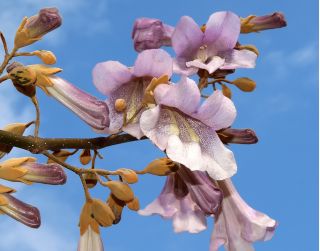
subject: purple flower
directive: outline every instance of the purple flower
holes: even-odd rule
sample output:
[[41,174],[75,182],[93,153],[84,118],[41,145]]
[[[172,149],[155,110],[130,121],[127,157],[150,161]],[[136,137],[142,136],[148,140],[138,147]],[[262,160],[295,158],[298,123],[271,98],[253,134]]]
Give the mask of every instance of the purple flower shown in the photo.
[[11,181],[19,182],[23,182],[27,184],[32,184],[33,182],[54,185],[58,185],[65,184],[67,178],[62,167],[57,164],[42,164],[36,163],[36,159],[31,157],[22,157],[20,158],[15,158],[9,159],[1,163],[0,164],[0,178],[5,179]]
[[[144,108],[142,102],[144,95],[146,89],[153,77],[159,77],[165,75],[169,77],[172,75],[172,59],[168,53],[161,49],[153,49],[141,52],[138,56],[133,67],[129,68],[117,61],[109,61],[97,64],[93,71],[93,82],[100,92],[109,97],[106,101],[108,105],[110,113],[110,126],[104,131],[108,133],[115,133],[122,129],[124,131],[138,138],[142,137],[143,135],[139,125],[139,119]],[[120,111],[115,106],[116,100],[121,100],[122,105],[126,103],[125,110]],[[129,122],[126,124],[123,122]]]
[[146,216],[150,215],[157,214],[166,219],[171,218],[173,219],[173,225],[175,232],[189,231],[191,233],[197,233],[205,229],[206,229],[206,216],[212,215],[217,213],[222,199],[222,194],[219,189],[216,188],[208,176],[205,172],[197,171],[192,172],[188,168],[181,166],[177,172],[168,176],[164,187],[161,193],[157,199],[147,206],[144,210],[140,210],[139,213]]
[[75,86],[63,79],[55,76],[49,76],[52,84],[51,86],[46,86],[46,89],[49,95],[50,95],[56,99],[80,117],[80,118],[94,129],[98,131],[103,130],[109,126],[109,110],[107,105],[105,102],[101,101],[87,93],[81,90]]
[[240,21],[242,21],[241,26],[241,33],[243,33],[258,32],[263,30],[281,28],[287,26],[287,23],[283,14],[279,12],[276,12],[271,14],[262,16],[249,16],[246,18],[244,18]]
[[221,245],[224,245],[227,251],[253,251],[254,249],[252,243],[256,241],[265,241],[271,239],[277,225],[277,222],[266,215],[253,209],[244,202],[233,185],[231,179],[227,179],[223,181],[218,181],[218,184],[224,195],[221,212],[215,218],[215,227],[211,238],[210,251],[217,251]]
[[171,46],[171,37],[174,30],[174,27],[164,24],[163,24],[161,20],[150,18],[140,18],[135,21],[132,33],[132,38],[134,41],[134,47],[136,51],[140,52],[147,49],[157,49],[163,46]]
[[255,66],[255,62],[257,55],[251,51],[247,50],[238,50],[234,49],[240,33],[240,18],[231,12],[216,12],[211,15],[205,27],[204,33],[191,17],[183,16],[180,20],[172,36],[172,46],[177,55],[177,58],[174,65],[174,71],[181,74],[191,75],[195,73],[200,69],[206,69],[210,74],[219,69],[253,68]]
[[191,170],[207,171],[210,176],[216,180],[225,179],[232,176],[236,171],[237,167],[232,152],[224,146],[216,132],[218,130],[229,127],[234,121],[236,114],[236,110],[231,100],[223,95],[220,91],[216,91],[200,106],[201,99],[200,92],[194,81],[183,76],[178,84],[161,84],[154,90],[154,96],[157,106],[144,112],[141,116],[140,122],[140,126],[144,134],[163,151],[165,150],[170,159],[186,166]]
[[40,214],[39,210],[37,208],[23,202],[10,195],[11,192],[14,192],[14,190],[0,185],[0,214],[4,213],[16,220],[28,226],[33,228],[37,228],[39,227],[41,223]]

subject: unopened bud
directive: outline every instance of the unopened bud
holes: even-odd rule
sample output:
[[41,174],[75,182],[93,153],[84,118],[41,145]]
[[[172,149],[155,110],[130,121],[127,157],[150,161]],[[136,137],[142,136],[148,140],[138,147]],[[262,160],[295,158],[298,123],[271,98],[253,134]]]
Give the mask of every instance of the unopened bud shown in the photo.
[[95,187],[95,186],[97,183],[97,178],[95,174],[93,173],[85,173],[83,176],[87,186],[89,189]]
[[91,153],[90,149],[83,149],[83,150],[80,155],[80,161],[82,165],[86,165],[91,162]]
[[128,208],[134,211],[138,211],[140,209],[140,205],[139,200],[136,196],[134,199],[126,204]]
[[166,176],[173,172],[176,172],[179,168],[179,166],[171,160],[168,158],[161,158],[153,161],[142,171],[140,172],[143,174],[147,173],[159,176]]
[[127,106],[126,101],[123,99],[117,99],[115,102],[115,110],[118,112],[124,112]]
[[92,212],[94,219],[98,222],[100,226],[104,227],[111,226],[113,223],[115,219],[115,216],[112,211],[110,207],[106,203],[102,201],[97,199],[93,199],[92,206]]
[[173,33],[174,29],[173,27],[162,23],[162,21],[157,19],[147,18],[140,18],[135,21],[132,34],[132,38],[134,41],[134,47],[136,51],[140,52],[144,50],[151,49],[157,49],[163,46],[171,46],[171,37]]
[[106,185],[111,191],[111,192],[116,198],[125,202],[128,202],[134,199],[134,194],[132,190],[129,186],[128,184],[118,181],[109,181],[105,183],[107,184]]
[[126,203],[118,199],[112,194],[111,193],[108,199],[107,198],[107,203],[113,212],[115,216],[115,220],[114,220],[113,224],[116,224],[120,222],[123,209],[126,204]]
[[58,12],[58,9],[54,8],[46,8],[40,10],[38,14],[29,18],[24,18],[16,34],[14,42],[16,48],[20,48],[31,44],[41,39],[44,35],[60,26],[62,21],[61,17]]
[[250,92],[254,90],[256,86],[256,83],[252,80],[250,78],[242,77],[244,78],[239,78],[231,82],[241,90],[245,92]]
[[123,180],[124,181],[130,184],[135,183],[138,181],[138,176],[135,171],[134,171],[130,169],[122,168],[117,170],[116,169],[116,173],[120,175]]
[[258,139],[254,131],[250,129],[240,129],[226,128],[228,129],[224,129],[220,130],[217,132],[220,139],[224,144],[230,144],[228,143],[239,144],[254,144],[258,142]]
[[54,54],[52,53],[54,52],[43,50],[36,50],[38,51],[34,51],[33,54],[37,56],[41,59],[44,64],[46,64],[51,65],[56,63],[56,58]]
[[227,85],[223,84],[222,85],[222,91],[223,95],[229,98],[230,100],[232,96],[232,91],[231,90]]
[[285,18],[283,14],[279,12],[275,12],[275,13],[269,15],[261,16],[256,16],[252,15],[245,18],[241,18],[241,33],[245,33],[258,32],[264,30],[270,29],[281,28],[287,26],[287,24]]

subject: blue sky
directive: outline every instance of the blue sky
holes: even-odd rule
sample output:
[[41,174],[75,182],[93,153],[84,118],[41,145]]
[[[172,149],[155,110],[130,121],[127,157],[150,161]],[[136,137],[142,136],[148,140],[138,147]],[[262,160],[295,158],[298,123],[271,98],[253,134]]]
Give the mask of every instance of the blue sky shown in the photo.
[[[252,93],[242,93],[235,90],[233,99],[239,112],[234,127],[255,129],[260,141],[257,145],[241,146],[234,145],[230,148],[235,152],[239,170],[233,180],[244,199],[254,208],[266,213],[280,222],[273,240],[255,245],[258,251],[274,250],[307,251],[317,250],[318,234],[318,20],[318,3],[314,0],[306,2],[293,0],[289,1],[264,0],[260,1],[217,1],[166,0],[158,1],[136,0],[97,0],[93,1],[77,0],[13,0],[0,2],[0,28],[11,42],[14,31],[23,16],[33,15],[42,7],[57,6],[64,18],[62,27],[29,49],[45,49],[54,51],[58,59],[57,66],[65,70],[59,75],[99,98],[104,98],[92,85],[91,70],[98,61],[118,60],[127,65],[132,65],[136,56],[130,36],[134,20],[141,16],[158,18],[174,26],[182,15],[190,15],[200,24],[205,23],[212,12],[223,10],[231,10],[241,16],[252,14],[260,15],[282,10],[288,21],[288,28],[241,36],[240,41],[244,44],[255,44],[260,51],[256,70],[239,70],[234,76],[247,76],[257,81],[257,90]],[[68,173],[68,183],[62,187],[54,187],[39,185],[28,186],[14,184],[18,191],[16,196],[31,204],[38,206],[42,214],[42,227],[37,230],[29,229],[6,217],[0,216],[0,251],[18,250],[23,251],[75,251],[78,238],[78,218],[84,198],[80,182],[72,173]],[[178,251],[207,250],[213,224],[211,218],[208,223],[208,230],[196,235],[174,233],[170,221],[165,221],[158,217],[143,217],[125,209],[122,221],[114,227],[101,230],[106,250],[118,251],[131,250]],[[39,90],[39,96],[42,115],[41,136],[52,137],[89,137],[95,135],[88,126],[54,100],[45,96]],[[97,163],[99,167],[114,169],[121,167],[139,169],[163,154],[148,141],[107,148],[100,152],[106,157]],[[0,127],[8,123],[33,120],[33,108],[27,99],[16,93],[10,82],[0,85]],[[143,207],[153,200],[161,191],[165,179],[157,177],[143,176],[134,189]],[[109,192],[101,187],[92,191],[95,196],[104,200]],[[15,150],[11,156],[30,155],[20,150]],[[37,59],[23,62],[38,63]],[[76,164],[76,160],[72,158],[71,163]]]

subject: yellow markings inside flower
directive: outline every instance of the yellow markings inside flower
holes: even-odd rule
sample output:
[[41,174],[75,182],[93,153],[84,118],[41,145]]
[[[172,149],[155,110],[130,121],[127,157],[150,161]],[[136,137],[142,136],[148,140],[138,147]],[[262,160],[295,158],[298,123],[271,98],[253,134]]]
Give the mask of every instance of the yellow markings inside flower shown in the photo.
[[167,84],[169,83],[169,79],[168,75],[164,75],[158,78],[153,78],[150,83],[147,87],[144,94],[143,100],[143,104],[154,104],[156,103],[154,97],[154,91],[157,86],[161,84]]

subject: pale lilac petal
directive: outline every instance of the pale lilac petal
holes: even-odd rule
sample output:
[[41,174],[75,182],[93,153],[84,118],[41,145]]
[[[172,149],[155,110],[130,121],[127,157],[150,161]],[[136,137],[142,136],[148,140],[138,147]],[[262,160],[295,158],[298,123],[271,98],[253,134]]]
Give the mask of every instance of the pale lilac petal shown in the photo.
[[163,75],[168,75],[170,79],[172,74],[173,62],[171,56],[165,51],[161,49],[152,49],[150,50],[146,50],[140,53],[137,58],[134,65],[134,75],[138,77],[142,77],[146,76],[153,77],[159,77]]
[[143,97],[144,91],[151,79],[139,79],[134,81],[133,81],[122,86],[112,93],[107,101],[110,113],[110,123],[109,130],[113,133],[118,132],[121,128],[125,131],[138,138],[140,138],[143,134],[140,129],[138,125],[140,117],[143,111],[142,109],[135,118],[131,121],[131,125],[126,127],[122,128],[123,124],[123,112],[116,111],[115,107],[115,103],[117,99],[124,99],[127,106],[126,110],[127,114],[127,121],[129,121],[135,113],[141,106],[141,104]]
[[202,44],[202,42],[204,35],[197,23],[189,16],[183,16],[178,23],[174,32],[172,36],[172,46],[178,58],[184,58],[188,61],[195,56],[199,48]]
[[107,106],[105,102],[99,100],[91,95],[86,93],[75,86],[71,84],[65,80],[55,76],[50,78],[54,86],[47,86],[46,88],[49,94],[60,102],[67,107],[81,118],[85,122],[95,129],[102,130],[109,126],[109,111]]
[[193,80],[186,77],[182,77],[178,84],[161,84],[154,90],[154,94],[157,105],[158,104],[174,107],[187,114],[195,112],[199,104],[201,98],[200,96],[200,92],[196,84]]
[[157,107],[146,111],[142,114],[140,122],[141,129],[148,138],[162,150],[166,150],[168,157],[173,160],[186,166],[191,170],[207,171],[212,178],[218,180],[225,179],[232,176],[236,171],[236,164],[232,152],[224,146],[215,131],[215,130],[207,126],[200,121],[194,119],[176,110],[165,107],[161,107]]
[[189,67],[193,67],[206,70],[211,74],[224,65],[225,61],[226,60],[222,58],[217,56],[213,56],[209,62],[205,63],[203,63],[200,59],[196,59],[192,61],[186,62],[186,66]]
[[225,58],[225,64],[219,69],[228,69],[247,68],[254,68],[256,64],[257,55],[253,52],[245,49],[241,50],[234,50],[225,53],[219,54],[220,56]]
[[217,130],[229,127],[233,122],[236,116],[236,109],[232,101],[228,98],[223,95],[221,91],[217,90],[208,98],[206,100],[201,106],[196,113],[195,112],[192,116],[200,120],[207,125]]
[[91,226],[88,226],[88,228],[86,232],[81,236],[78,244],[78,248],[77,251],[103,251],[104,249],[101,237],[100,238],[100,234],[97,233],[93,230],[92,230]]
[[103,94],[107,96],[108,96],[114,91],[124,84],[125,84],[130,81],[133,77],[131,72],[128,67],[124,65],[117,61],[108,61],[100,63],[99,63],[94,67],[93,72],[93,82],[97,89]]
[[200,210],[196,204],[191,198],[189,194],[184,197],[184,198],[180,200],[180,204],[179,211],[177,212],[173,218],[173,224],[174,230],[177,234],[178,233],[186,231],[190,233],[198,233],[206,229],[207,227],[207,223],[205,214]]
[[186,66],[186,60],[181,58],[179,59],[175,58],[173,61],[173,71],[174,73],[179,75],[190,76],[196,74],[198,72],[198,68],[190,67],[190,68]]
[[211,15],[206,25],[204,40],[204,44],[208,45],[208,50],[210,51],[210,55],[216,55],[217,52],[226,51],[233,49],[238,39],[240,32],[240,26],[241,26],[239,17],[233,13],[229,11],[220,11],[222,12],[217,12]]
[[222,203],[222,209],[220,215],[216,219],[216,224],[211,239],[211,251],[216,251],[219,246],[223,244],[228,251],[250,251],[254,250],[251,243],[257,241],[265,241],[271,238],[277,225],[277,222],[266,215],[253,209],[244,202],[233,185],[230,179],[217,182],[222,190],[225,196]]

